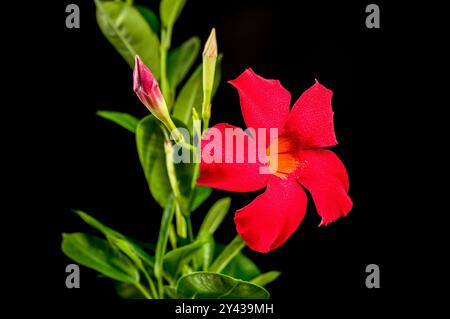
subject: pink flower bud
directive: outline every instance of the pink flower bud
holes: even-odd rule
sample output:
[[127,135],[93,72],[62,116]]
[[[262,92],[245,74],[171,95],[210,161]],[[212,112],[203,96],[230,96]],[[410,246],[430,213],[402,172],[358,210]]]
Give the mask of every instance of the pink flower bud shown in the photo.
[[135,66],[133,74],[133,80],[134,90],[137,95],[143,104],[149,109],[152,114],[164,123],[170,118],[164,97],[163,97],[157,81],[149,69],[142,61],[137,54],[135,57]]

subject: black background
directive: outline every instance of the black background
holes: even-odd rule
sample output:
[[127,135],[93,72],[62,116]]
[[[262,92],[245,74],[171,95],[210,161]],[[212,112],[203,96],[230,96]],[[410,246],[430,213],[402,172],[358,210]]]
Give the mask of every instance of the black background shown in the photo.
[[[223,122],[244,127],[237,93],[226,81],[235,78],[248,67],[266,78],[277,78],[291,93],[293,102],[317,79],[334,92],[333,105],[338,146],[332,148],[346,165],[350,179],[350,194],[355,206],[348,216],[326,227],[317,227],[320,221],[310,197],[307,214],[297,232],[280,248],[267,254],[256,253],[247,248],[243,251],[256,262],[262,271],[280,270],[283,276],[267,287],[275,301],[297,298],[321,300],[325,303],[337,298],[370,302],[391,297],[403,286],[405,274],[403,220],[398,190],[405,181],[402,176],[398,145],[403,138],[397,122],[402,106],[397,104],[394,95],[401,57],[394,49],[401,41],[402,26],[396,20],[398,11],[387,3],[378,1],[381,11],[381,29],[366,29],[365,24],[365,6],[371,2],[353,1],[336,3],[331,1],[216,1],[194,0],[188,2],[174,29],[173,48],[192,35],[199,35],[204,44],[212,26],[216,28],[220,53],[224,52],[222,81],[213,103],[211,124]],[[45,221],[45,231],[39,233],[46,243],[35,250],[45,269],[44,286],[48,297],[62,300],[85,299],[117,299],[110,280],[99,278],[95,272],[82,268],[81,288],[69,290],[64,286],[65,266],[71,261],[61,253],[61,232],[94,232],[71,213],[71,209],[82,209],[118,231],[141,240],[155,242],[162,212],[150,195],[137,156],[133,134],[95,115],[96,110],[111,110],[127,112],[139,117],[148,114],[132,90],[132,70],[103,36],[95,21],[95,7],[93,1],[65,1],[54,6],[47,30],[53,51],[39,75],[49,100],[45,108],[45,127],[40,127],[45,142],[38,150],[30,146],[38,155],[46,154],[39,162],[38,179],[31,182],[36,192],[36,218]],[[193,216],[194,226],[199,224],[206,209],[219,198],[230,195],[233,199],[230,213],[217,233],[216,241],[227,242],[234,237],[233,211],[248,204],[258,193],[235,194],[215,190],[213,194]],[[65,29],[65,5],[76,2],[81,8],[81,29]],[[365,285],[365,266],[373,262],[381,268],[381,289],[367,289]],[[157,11],[157,1],[134,1],[148,4]]]

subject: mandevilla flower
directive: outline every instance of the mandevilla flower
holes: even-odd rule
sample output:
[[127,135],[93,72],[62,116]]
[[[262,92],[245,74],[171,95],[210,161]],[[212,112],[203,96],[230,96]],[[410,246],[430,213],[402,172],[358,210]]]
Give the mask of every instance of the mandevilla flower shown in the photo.
[[[201,162],[198,184],[225,190],[239,192],[255,191],[266,187],[265,191],[247,206],[237,211],[234,218],[238,233],[251,249],[261,252],[267,252],[276,248],[285,242],[299,226],[305,214],[307,201],[305,189],[309,191],[315,203],[317,211],[322,218],[320,225],[327,225],[342,216],[346,216],[352,208],[352,201],[348,195],[349,183],[347,173],[343,164],[333,152],[322,148],[338,144],[335,136],[331,103],[332,91],[326,88],[318,82],[304,92],[290,110],[290,93],[276,80],[269,80],[256,75],[251,69],[247,69],[242,75],[230,82],[239,92],[242,113],[247,126],[256,130],[260,128],[278,128],[278,136],[274,138],[268,135],[254,137],[266,139],[266,145],[277,143],[277,154],[271,154],[269,147],[261,151],[267,154],[268,162],[264,164],[247,161],[243,163]],[[240,129],[223,123],[213,126],[225,135],[225,128],[234,127],[243,138],[253,138]],[[226,149],[236,145],[222,142],[221,154],[226,154],[234,150]],[[267,165],[269,174],[260,174],[260,165]],[[207,132],[202,141],[202,150],[208,143],[209,137]],[[250,150],[245,149],[244,155],[250,154]]]

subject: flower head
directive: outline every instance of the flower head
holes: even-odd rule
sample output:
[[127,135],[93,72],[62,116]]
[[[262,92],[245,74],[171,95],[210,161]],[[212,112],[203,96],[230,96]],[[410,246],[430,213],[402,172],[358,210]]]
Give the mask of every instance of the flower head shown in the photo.
[[156,79],[153,75],[150,70],[142,61],[137,54],[135,57],[135,66],[133,74],[133,88],[138,97],[145,106],[149,109],[152,114],[163,122],[169,117],[169,114],[166,103],[159,87],[159,85]]
[[[266,154],[265,165],[269,174],[261,174],[261,163],[249,161],[230,163],[226,161],[201,162],[198,184],[230,191],[243,192],[255,191],[265,187],[265,191],[247,206],[236,211],[235,220],[238,233],[252,249],[261,252],[267,252],[276,248],[285,242],[299,226],[305,214],[307,201],[305,190],[310,192],[318,213],[322,219],[320,225],[327,225],[342,216],[346,216],[352,207],[352,201],[348,195],[349,183],[345,167],[334,153],[323,148],[336,145],[337,141],[335,136],[331,103],[332,91],[317,82],[303,93],[290,110],[290,93],[276,80],[269,80],[256,75],[250,68],[230,83],[239,91],[242,113],[248,128],[263,129],[277,128],[279,134],[274,137],[270,134],[251,136],[239,128],[234,127],[241,140],[261,139],[266,143],[253,143],[266,149],[257,150]],[[222,143],[221,155],[236,151],[234,144]],[[210,139],[207,131],[202,140],[202,154]],[[222,132],[232,126],[224,123],[213,127]],[[245,147],[243,155],[248,156],[253,151]],[[246,147],[252,143],[243,143]]]

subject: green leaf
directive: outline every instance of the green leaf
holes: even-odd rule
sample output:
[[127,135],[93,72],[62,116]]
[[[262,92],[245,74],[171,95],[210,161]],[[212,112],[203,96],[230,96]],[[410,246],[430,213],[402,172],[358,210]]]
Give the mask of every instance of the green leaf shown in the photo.
[[176,278],[183,268],[194,256],[202,247],[205,243],[205,241],[196,241],[191,244],[175,249],[167,253],[164,258],[163,266],[166,273],[170,274],[172,278]]
[[109,111],[97,111],[97,115],[101,117],[109,120],[117,124],[134,133],[135,133],[137,125],[139,121],[137,118],[129,114],[121,112]]
[[210,233],[206,232],[200,232],[197,237],[197,241],[198,240],[204,241],[205,243],[201,248],[195,255],[195,264],[197,267],[197,269],[202,269],[203,271],[207,271],[214,257],[215,251],[215,242],[213,237]]
[[226,215],[229,209],[231,202],[231,198],[226,197],[219,200],[211,207],[203,221],[201,226],[199,232],[207,232],[213,234],[222,222]]
[[281,272],[277,271],[271,271],[267,272],[258,276],[250,281],[251,282],[260,286],[264,286],[270,283],[278,278],[281,274]]
[[74,210],[74,213],[78,215],[85,223],[98,230],[106,236],[114,237],[118,238],[122,238],[125,237],[118,232],[106,226],[91,216],[84,212],[79,210]]
[[246,245],[242,238],[238,235],[223,249],[223,250],[217,257],[214,261],[209,270],[213,272],[222,272],[222,271],[229,263],[245,246]]
[[[172,193],[172,189],[170,183],[167,171],[165,160],[165,154],[158,154],[154,162],[154,166],[151,172],[150,178],[148,180],[149,185],[151,193],[154,199],[158,202],[161,207],[166,207],[168,200],[168,196]],[[160,146],[163,147],[163,145]]]
[[[139,156],[151,193],[155,200],[159,203],[161,207],[166,207],[169,196],[172,192],[166,166],[164,148],[164,137],[157,119],[150,115],[139,122],[136,132],[136,139]],[[175,165],[175,168],[182,197],[187,203],[191,193],[191,183],[193,176],[195,163],[180,163]],[[177,120],[173,120],[177,127],[184,127],[184,124]],[[188,154],[192,159],[192,153]]]
[[[165,163],[163,147],[164,138],[157,119],[153,115],[147,116],[139,122],[136,131],[136,141],[139,158],[152,195],[159,204],[163,207],[165,207],[167,200],[167,194],[171,192],[165,167]],[[159,175],[162,175],[166,178],[158,182]],[[152,174],[154,166],[156,173]]]
[[160,13],[161,21],[164,27],[168,28],[172,28],[181,13],[186,2],[186,0],[162,0],[160,4]]
[[134,241],[130,239],[118,232],[106,226],[91,216],[86,213],[82,211],[76,210],[75,213],[81,218],[89,225],[103,233],[108,240],[112,245],[116,247],[124,253],[142,270],[144,270],[144,266],[142,263],[142,261],[153,269],[154,263],[154,258],[148,254]]
[[[198,114],[201,115],[203,94],[202,89],[202,65],[200,65],[192,74],[179,93],[173,108],[173,117],[181,121],[187,125],[192,133],[192,109],[195,108]],[[221,75],[221,65],[222,55],[219,55],[216,63],[216,67],[212,97],[214,95],[220,83]]]
[[210,196],[212,192],[212,188],[205,186],[204,186],[199,185],[195,187],[193,197],[190,206],[190,210],[191,212],[195,210]]
[[206,272],[194,272],[179,279],[177,286],[177,294],[178,298],[193,299],[267,299],[271,296],[264,288],[249,282],[236,279],[222,274]]
[[[222,271],[223,274],[226,274],[235,278],[248,281],[260,275],[261,273],[259,269],[253,261],[241,252],[235,256]],[[215,249],[215,259],[222,252],[225,247],[225,245],[220,244],[216,242]]]
[[184,42],[181,46],[174,49],[169,52],[167,60],[167,75],[168,79],[171,89],[175,90],[179,83],[182,81],[189,71],[196,59],[200,50],[201,43],[198,37],[194,36]]
[[136,5],[134,6],[144,18],[147,22],[154,33],[157,34],[159,33],[160,25],[159,19],[158,18],[156,14],[150,9],[146,7],[140,5]]
[[93,269],[101,273],[106,276],[119,281],[130,283],[135,283],[139,282],[139,272],[129,259],[117,250],[110,246],[110,245],[107,241],[100,238],[82,233],[77,233],[67,234],[63,234],[62,249],[65,254],[76,262],[80,264]]
[[152,30],[149,25],[139,11],[131,5],[121,1],[108,1],[94,0],[97,8],[97,22],[102,32],[108,40],[116,49],[128,63],[133,68],[135,55],[139,55],[143,61],[151,70],[155,77],[159,77],[160,73],[159,40],[156,34]]

